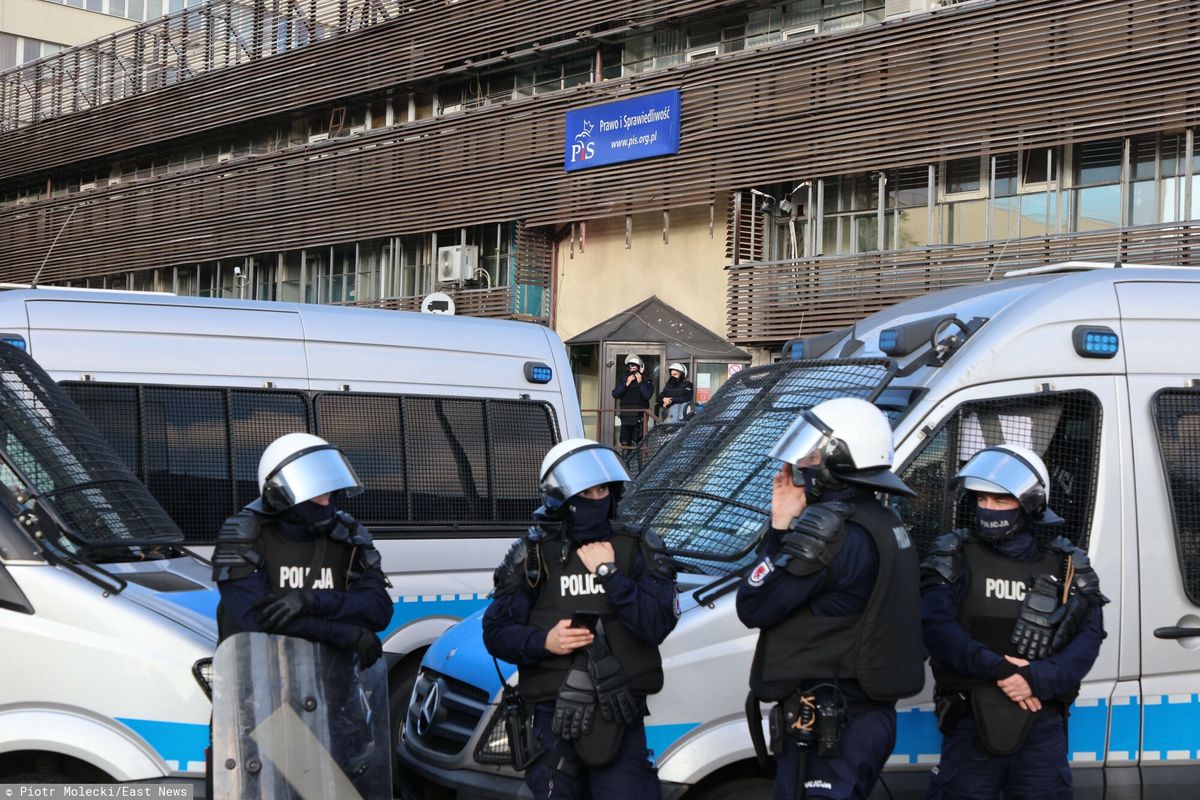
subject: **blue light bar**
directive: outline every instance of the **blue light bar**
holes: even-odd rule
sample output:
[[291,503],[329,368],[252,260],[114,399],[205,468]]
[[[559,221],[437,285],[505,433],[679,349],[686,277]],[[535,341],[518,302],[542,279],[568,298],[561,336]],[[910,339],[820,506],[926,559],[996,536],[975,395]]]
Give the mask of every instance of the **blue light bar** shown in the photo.
[[1119,337],[1112,329],[1102,326],[1079,326],[1074,329],[1072,337],[1075,350],[1078,355],[1087,358],[1100,358],[1107,359],[1115,357],[1119,350]]
[[23,351],[27,350],[26,342],[22,336],[11,334],[8,334],[0,336],[0,342],[7,344]]
[[551,382],[553,378],[553,370],[546,364],[539,362],[526,362],[524,365],[524,372],[526,381],[537,384],[546,384]]
[[897,348],[899,337],[899,330],[894,328],[882,330],[879,336],[879,350],[886,354],[892,354],[888,351],[892,351]]
[[791,343],[790,354],[790,360],[803,360],[805,348],[805,344],[803,340],[796,340]]

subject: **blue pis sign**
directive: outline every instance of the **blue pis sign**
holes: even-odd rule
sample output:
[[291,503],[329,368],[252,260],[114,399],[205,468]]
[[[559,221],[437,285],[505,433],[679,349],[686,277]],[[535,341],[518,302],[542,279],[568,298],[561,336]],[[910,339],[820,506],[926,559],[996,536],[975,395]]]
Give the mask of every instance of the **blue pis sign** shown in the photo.
[[680,90],[675,89],[567,112],[564,160],[565,170],[570,171],[677,153],[679,149],[679,135]]

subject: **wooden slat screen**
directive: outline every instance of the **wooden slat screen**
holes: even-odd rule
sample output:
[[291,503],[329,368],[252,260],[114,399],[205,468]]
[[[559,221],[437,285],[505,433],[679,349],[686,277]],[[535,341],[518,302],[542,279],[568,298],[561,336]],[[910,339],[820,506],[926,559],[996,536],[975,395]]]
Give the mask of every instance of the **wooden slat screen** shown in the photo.
[[[1177,129],[1200,122],[1200,47],[1195,46],[1200,0],[1009,0],[952,8],[895,23],[687,64],[619,82],[611,81],[288,151],[0,211],[0,280],[29,280],[73,206],[79,205],[47,264],[43,280],[58,280],[345,241],[523,219],[529,227],[710,203],[716,195],[750,185],[925,163],[952,157]],[[614,93],[651,91],[676,86],[683,88],[680,154],[565,175],[562,164],[564,113],[573,108],[613,99]],[[0,158],[22,158],[6,145],[25,130],[0,138]],[[282,62],[292,54],[263,62],[264,80]],[[45,132],[69,117],[28,128]]]
[[1156,264],[1200,267],[1200,224],[1173,223],[1100,232],[1055,235],[969,245],[943,246],[833,258],[751,264],[730,268],[728,275],[728,337],[736,344],[750,346],[777,346],[793,336],[829,331],[845,326],[904,299],[932,291],[997,278],[1007,271],[1075,260]]

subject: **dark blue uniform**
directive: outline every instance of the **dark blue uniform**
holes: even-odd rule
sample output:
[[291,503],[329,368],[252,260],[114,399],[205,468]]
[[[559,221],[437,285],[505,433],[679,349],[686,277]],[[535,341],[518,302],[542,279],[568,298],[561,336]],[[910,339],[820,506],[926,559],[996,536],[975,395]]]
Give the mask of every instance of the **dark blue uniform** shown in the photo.
[[[740,620],[749,627],[764,629],[775,627],[806,605],[814,616],[839,617],[862,614],[874,587],[879,565],[877,550],[868,532],[852,522],[846,522],[844,543],[831,565],[801,578],[774,565],[782,550],[784,531],[772,528],[767,534],[765,557],[737,592],[737,611]],[[847,726],[842,733],[840,758],[821,758],[814,747],[809,750],[805,766],[807,798],[866,798],[877,780],[880,768],[894,748],[896,732],[895,704],[871,701],[855,680],[841,680],[838,685],[850,707]],[[782,756],[777,756],[776,800],[791,800],[797,796],[796,775],[799,751],[789,743]],[[874,500],[859,490],[824,493],[822,500]]]
[[[1062,650],[1046,658],[1029,662],[1031,691],[1046,707],[1035,715],[1033,727],[1019,750],[1011,755],[999,757],[983,750],[976,719],[968,712],[943,734],[941,762],[931,775],[930,800],[973,800],[1006,797],[1071,798],[1071,776],[1067,758],[1066,722],[1059,703],[1070,703],[1097,657],[1104,634],[1100,605],[1091,605],[1078,633]],[[921,600],[924,642],[931,657],[959,675],[992,683],[1005,663],[1004,657],[969,635],[960,622],[960,610],[970,588],[971,575],[965,574],[956,583],[940,582],[924,587]],[[1023,530],[1002,542],[988,545],[1003,556],[1025,562],[1036,562],[1044,556],[1032,533]]]
[[[297,617],[273,632],[329,644],[344,649],[353,649],[362,628],[380,632],[391,622],[393,607],[382,574],[369,569],[344,591],[329,589],[315,590],[316,604],[308,613]],[[234,625],[235,630],[250,632],[262,631],[256,616],[260,604],[273,594],[264,570],[258,569],[247,575],[218,581],[217,585],[221,598],[222,612]],[[302,524],[278,520],[277,529],[283,537],[297,542],[310,541],[322,534],[311,532]]]
[[641,382],[626,383],[628,375],[622,377],[621,382],[612,389],[612,398],[619,400],[620,440],[621,446],[631,446],[641,439],[644,428],[645,415],[640,412],[649,409],[654,392],[654,388],[649,378],[643,375]]
[[[660,790],[655,772],[648,758],[643,720],[626,726],[617,759],[602,768],[583,768],[575,759],[574,744],[555,735],[550,729],[555,703],[544,702],[536,704],[534,730],[546,755],[525,772],[525,781],[536,799],[552,797],[572,800],[582,797],[585,782],[594,800],[658,800]],[[602,584],[614,616],[642,641],[658,646],[676,625],[678,613],[674,583],[670,578],[651,572],[639,550],[635,554],[630,574],[619,571],[602,580]],[[521,667],[529,667],[552,655],[545,647],[547,631],[529,625],[528,620],[537,598],[534,590],[499,589],[485,613],[483,624],[484,641],[488,651],[497,657]],[[612,538],[610,534],[589,541],[602,541]]]

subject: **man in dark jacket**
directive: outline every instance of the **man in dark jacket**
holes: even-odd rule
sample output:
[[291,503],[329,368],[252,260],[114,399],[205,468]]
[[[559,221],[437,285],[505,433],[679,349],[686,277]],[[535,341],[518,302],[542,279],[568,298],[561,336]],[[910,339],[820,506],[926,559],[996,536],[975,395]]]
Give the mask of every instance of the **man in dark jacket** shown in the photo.
[[1085,553],[1060,536],[1043,549],[1032,531],[1032,524],[1057,525],[1063,520],[1049,508],[1049,474],[1041,458],[1025,447],[1005,445],[981,449],[957,474],[952,487],[972,494],[976,511],[975,526],[942,535],[922,564],[922,616],[925,642],[937,684],[935,695],[939,727],[943,734],[941,760],[931,776],[930,800],[961,800],[1003,797],[1063,799],[1072,797],[1071,775],[1067,759],[1067,712],[1105,637],[1101,607],[1106,601]]
[[658,800],[661,789],[647,753],[644,723],[647,696],[662,689],[663,676],[658,647],[677,623],[678,609],[672,567],[661,551],[661,542],[652,534],[610,523],[624,482],[629,479],[618,454],[588,439],[571,439],[554,446],[543,461],[541,475],[545,504],[533,515],[537,524],[516,542],[494,575],[495,595],[483,619],[484,642],[490,654],[519,666],[518,691],[523,701],[533,706],[535,749],[542,754],[525,772],[525,781],[536,800],[550,797],[577,800],[586,786],[595,800]]
[[632,447],[643,437],[645,428],[645,413],[650,407],[650,402],[654,394],[653,382],[644,374],[644,364],[641,358],[635,354],[631,354],[625,358],[627,373],[623,382],[617,384],[612,391],[613,398],[618,400],[620,428],[619,438],[622,448]]
[[918,557],[899,518],[876,499],[874,492],[911,495],[911,491],[892,471],[892,431],[884,414],[865,400],[840,398],[820,403],[802,414],[769,452],[785,465],[774,477],[770,527],[766,534],[764,557],[737,591],[737,612],[744,625],[761,629],[750,676],[751,696],[746,703],[752,735],[761,739],[759,700],[778,703],[771,711],[771,748],[777,759],[776,800],[800,798],[867,799],[894,746],[896,734],[895,700],[920,692],[924,679],[924,654],[919,641]]
[[693,400],[694,391],[692,382],[687,379],[688,372],[686,365],[681,362],[673,362],[669,367],[669,379],[660,392],[660,401],[667,422],[683,422],[687,407]]

